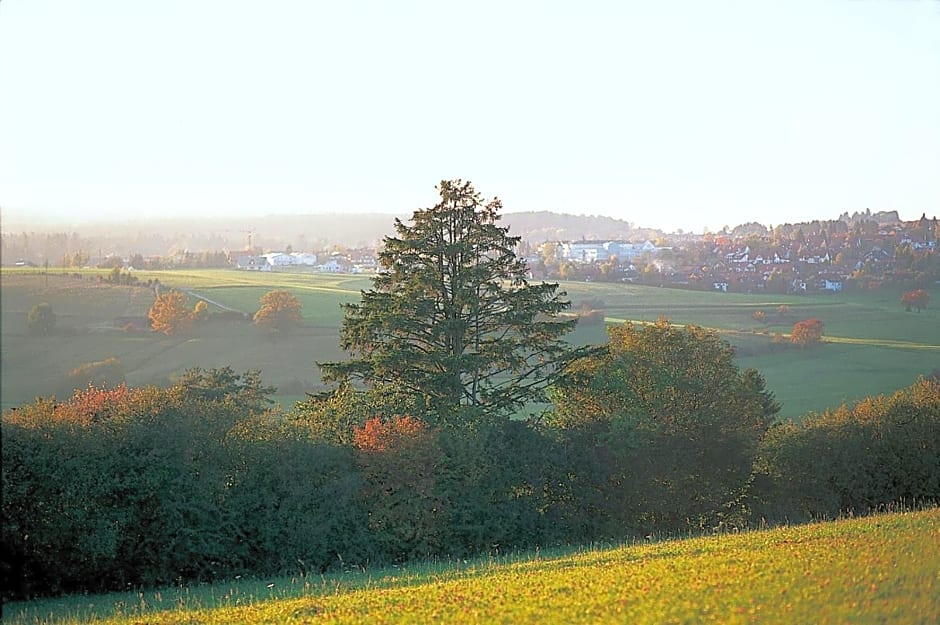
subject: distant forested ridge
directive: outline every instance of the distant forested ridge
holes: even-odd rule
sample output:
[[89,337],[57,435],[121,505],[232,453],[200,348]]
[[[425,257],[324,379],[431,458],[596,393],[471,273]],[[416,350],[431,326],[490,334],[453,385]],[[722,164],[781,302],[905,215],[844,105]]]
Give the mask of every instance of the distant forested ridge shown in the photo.
[[[386,235],[394,234],[394,214],[362,214],[270,215],[257,217],[170,219],[135,221],[90,222],[78,224],[37,224],[5,222],[2,240],[2,257],[7,265],[18,259],[49,259],[53,264],[65,254],[84,252],[93,257],[115,255],[127,257],[137,253],[147,256],[172,256],[185,250],[193,253],[246,249],[249,243],[264,250],[283,250],[289,247],[296,251],[324,249],[335,246],[351,248],[377,248]],[[554,240],[615,239],[645,240],[663,235],[657,230],[636,227],[630,222],[603,216],[570,215],[542,211],[503,214],[502,224],[509,227],[512,234],[534,244]]]

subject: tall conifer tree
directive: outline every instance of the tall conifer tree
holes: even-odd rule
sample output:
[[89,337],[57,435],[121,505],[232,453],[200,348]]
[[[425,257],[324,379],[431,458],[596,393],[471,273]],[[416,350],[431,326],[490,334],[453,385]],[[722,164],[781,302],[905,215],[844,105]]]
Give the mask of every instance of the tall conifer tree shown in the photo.
[[553,283],[530,284],[527,267],[514,251],[520,240],[498,224],[501,202],[497,199],[485,201],[469,182],[454,180],[439,183],[440,202],[433,207],[415,211],[409,224],[395,219],[396,236],[386,238],[379,258],[380,268],[370,290],[362,292],[361,303],[346,304],[340,345],[351,354],[348,361],[319,364],[327,381],[359,380],[369,386],[413,394],[433,418],[446,422],[507,414],[530,401],[544,399],[544,389],[555,381],[570,361],[587,350],[573,350],[563,339],[577,321],[557,316],[571,305]]

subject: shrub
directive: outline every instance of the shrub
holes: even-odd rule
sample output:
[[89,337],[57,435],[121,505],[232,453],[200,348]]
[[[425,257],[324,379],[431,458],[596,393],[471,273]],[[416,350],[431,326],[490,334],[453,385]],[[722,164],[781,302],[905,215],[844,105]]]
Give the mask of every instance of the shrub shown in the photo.
[[581,309],[578,315],[579,324],[592,325],[600,325],[604,323],[605,315],[605,311],[602,309],[592,309],[584,305]]
[[46,303],[40,303],[33,307],[27,315],[27,326],[30,333],[35,336],[39,336],[51,334],[57,322],[57,318],[50,304]]
[[[57,592],[92,591],[207,579],[243,571],[253,566],[243,507],[226,507],[237,465],[225,441],[228,432],[263,409],[265,390],[250,373],[245,378],[224,371],[193,372],[169,388],[87,388],[63,402],[42,399],[2,415],[3,544],[11,562],[10,575],[20,581],[3,589],[19,596]],[[213,380],[223,388],[208,389]]]
[[922,378],[912,386],[892,394],[867,398],[853,405],[806,416],[801,422],[779,424],[770,429],[762,440],[758,456],[756,482],[762,515],[778,518],[809,518],[817,516],[834,516],[844,511],[864,512],[897,502],[940,502],[940,382]]
[[425,422],[409,416],[395,416],[385,419],[376,417],[368,420],[363,426],[354,428],[353,443],[357,450],[356,461],[364,481],[362,498],[368,508],[369,528],[383,554],[392,560],[399,561],[440,553],[445,549],[444,536],[447,523],[444,502],[437,491],[437,467],[441,454],[438,438],[438,430],[433,429]]
[[67,375],[66,382],[65,394],[69,394],[76,389],[83,389],[90,386],[105,388],[112,388],[125,383],[125,371],[121,360],[116,357],[111,357],[104,360],[85,363],[72,369]]
[[823,334],[823,322],[819,319],[814,318],[800,321],[794,324],[790,339],[791,343],[804,347],[816,344],[820,342]]
[[237,425],[226,439],[226,446],[232,461],[224,503],[225,516],[231,520],[240,548],[241,565],[246,571],[293,572],[320,572],[344,563],[361,563],[375,559],[378,555],[373,547],[374,538],[369,532],[365,503],[361,497],[362,480],[354,465],[352,449],[310,440],[302,429],[285,422],[276,416],[260,416]]
[[929,295],[925,289],[916,289],[903,294],[901,298],[901,302],[905,307],[906,311],[910,312],[913,308],[919,312],[927,308],[929,301]]

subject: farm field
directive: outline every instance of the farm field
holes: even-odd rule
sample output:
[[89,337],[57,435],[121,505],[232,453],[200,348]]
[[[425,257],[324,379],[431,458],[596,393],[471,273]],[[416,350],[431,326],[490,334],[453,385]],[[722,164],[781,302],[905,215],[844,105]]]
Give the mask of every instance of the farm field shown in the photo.
[[220,623],[511,623],[870,623],[923,624],[940,622],[940,555],[940,508],[910,513],[899,513],[759,531],[585,550],[552,551],[493,557],[450,563],[428,563],[378,571],[357,570],[325,576],[266,579],[7,604],[3,620],[11,625],[96,622],[118,625],[146,622],[151,624]]
[[[315,362],[339,359],[338,333],[342,318],[341,303],[358,301],[360,291],[371,286],[368,276],[280,272],[262,273],[216,270],[135,273],[141,282],[158,279],[163,285],[188,289],[193,306],[196,295],[251,315],[257,308],[260,297],[270,289],[286,289],[297,295],[303,306],[305,328],[288,337],[270,337],[247,321],[203,325],[185,337],[167,337],[146,332],[127,332],[113,321],[118,318],[145,318],[153,297],[148,289],[114,286],[51,272],[47,279],[34,271],[4,269],[0,277],[0,329],[2,333],[2,405],[4,409],[31,401],[38,395],[62,394],[68,372],[82,364],[114,357],[120,358],[130,385],[165,384],[193,365],[205,368],[231,366],[237,371],[260,368],[265,382],[279,388],[277,398],[284,406],[321,387]],[[687,291],[625,284],[562,282],[576,312],[583,300],[603,300],[606,322],[653,321],[663,314],[674,323],[692,323],[718,330],[738,348],[740,366],[759,369],[783,406],[780,417],[795,417],[874,394],[891,392],[914,381],[917,376],[940,368],[940,313],[937,306],[920,313],[906,313],[899,302],[900,292],[890,290],[810,296],[771,296]],[[772,343],[774,333],[789,334],[795,321],[818,316],[825,324],[825,345],[802,349]],[[36,339],[27,335],[25,319],[31,307],[45,300],[59,316],[57,336]],[[580,326],[570,337],[578,344],[605,342],[604,326]],[[764,322],[754,321],[753,312],[764,311]],[[782,304],[790,309],[786,316],[776,313]],[[934,290],[931,301],[940,303],[940,291]]]
[[[596,297],[605,302],[605,317],[609,324],[626,320],[650,322],[664,314],[672,323],[693,324],[715,329],[737,348],[739,366],[755,368],[763,374],[769,387],[783,404],[780,416],[791,418],[873,395],[892,392],[940,368],[940,305],[919,313],[909,313],[899,304],[901,290],[812,295],[755,295],[685,291],[631,285],[568,283],[563,285],[577,309],[579,301]],[[789,334],[796,321],[815,317],[825,322],[824,344],[804,349],[772,343],[773,333]],[[592,341],[603,341],[603,329],[590,327]],[[754,321],[753,313],[759,310],[766,314],[763,322]],[[940,290],[932,289],[931,302],[940,301]],[[790,310],[784,317],[776,312],[783,304]]]

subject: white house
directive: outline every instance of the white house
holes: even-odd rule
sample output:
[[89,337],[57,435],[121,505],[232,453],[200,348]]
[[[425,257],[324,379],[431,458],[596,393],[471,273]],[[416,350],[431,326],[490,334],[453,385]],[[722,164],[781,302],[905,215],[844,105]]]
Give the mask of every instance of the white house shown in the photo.
[[278,267],[289,266],[293,264],[291,255],[280,252],[273,252],[262,255],[267,260],[268,264],[274,267]]
[[653,254],[660,250],[652,242],[647,240],[643,243],[632,243],[620,241],[608,241],[604,242],[594,241],[566,242],[561,243],[559,247],[559,255],[564,259],[576,262],[591,263],[599,261],[605,261],[615,257],[622,261],[631,261],[645,253]]
[[561,244],[561,256],[565,259],[575,262],[590,263],[596,262],[600,258],[605,259],[608,257],[608,253],[603,243],[599,242],[583,242],[565,242]]
[[342,272],[344,269],[342,265],[337,259],[331,259],[323,264],[318,265],[317,268],[319,271],[331,273]]
[[236,258],[236,267],[241,270],[260,271],[271,271],[272,267],[264,256],[240,256]]
[[301,252],[292,252],[290,255],[292,260],[291,265],[307,266],[316,266],[318,258],[316,254]]
[[653,254],[659,250],[651,241],[648,240],[643,243],[613,242],[606,243],[605,246],[608,252],[608,258],[615,256],[621,260],[632,260],[645,253]]

